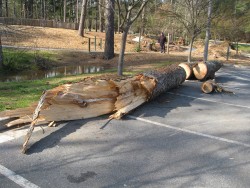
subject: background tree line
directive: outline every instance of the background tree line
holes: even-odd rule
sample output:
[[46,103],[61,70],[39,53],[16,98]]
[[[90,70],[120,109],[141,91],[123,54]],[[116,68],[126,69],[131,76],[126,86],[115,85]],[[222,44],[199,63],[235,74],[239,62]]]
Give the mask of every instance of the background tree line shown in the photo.
[[[156,36],[161,32],[168,33],[170,43],[177,37],[184,37],[188,43],[192,47],[193,41],[198,37],[204,39],[206,31],[208,28],[208,18],[209,6],[211,11],[209,28],[211,27],[209,34],[206,34],[207,38],[212,39],[225,40],[238,43],[239,41],[250,42],[250,0],[156,0],[66,0],[0,0],[0,17],[26,18],[39,19],[54,20],[66,22],[80,22],[79,31],[79,35],[83,36],[85,28],[98,30],[102,32],[106,31],[106,40],[110,42],[105,44],[106,59],[112,58],[113,54],[114,32],[123,32],[121,48],[121,54],[124,54],[126,38],[129,32],[138,33],[141,35],[147,34]],[[119,57],[119,63],[122,68],[123,57]]]

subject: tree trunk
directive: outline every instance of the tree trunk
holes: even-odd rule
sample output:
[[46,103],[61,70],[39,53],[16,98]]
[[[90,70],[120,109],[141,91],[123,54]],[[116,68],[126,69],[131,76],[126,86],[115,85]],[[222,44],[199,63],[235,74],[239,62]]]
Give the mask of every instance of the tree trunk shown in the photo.
[[222,66],[222,63],[221,63],[217,61],[209,61],[207,62],[200,62],[196,64],[193,68],[193,72],[196,78],[197,79],[203,81],[210,79],[214,79],[215,76],[215,72],[219,70]]
[[114,0],[106,0],[106,21],[105,28],[106,36],[105,41],[104,58],[107,59],[112,59],[114,56]]
[[2,17],[3,13],[2,14],[3,9],[3,5],[2,0],[0,0],[0,17]]
[[145,14],[145,6],[142,11],[142,21],[141,34],[143,37],[145,34],[145,27],[146,23]]
[[63,6],[64,8],[63,11],[64,9],[63,14],[63,22],[66,22],[66,0],[64,0],[64,5]]
[[105,22],[104,15],[104,11],[102,5],[103,7],[103,0],[99,0],[99,31],[102,32],[104,31],[104,20]]
[[5,3],[6,15],[4,16],[8,17],[9,15],[8,1],[9,0],[5,0]]
[[33,0],[27,0],[29,1],[25,1],[25,12],[26,18],[33,18]]
[[78,35],[83,37],[84,35],[84,28],[86,16],[87,6],[87,2],[88,4],[87,0],[83,0],[82,3],[81,14],[79,26],[78,33]]
[[188,59],[188,63],[192,62],[191,61],[192,53],[193,43],[195,38],[193,35],[191,38],[189,52]]
[[16,18],[17,16],[16,7],[16,3],[17,2],[13,1],[13,17]]
[[[123,115],[128,113],[142,104],[157,97],[164,92],[178,86],[185,81],[185,77],[186,77],[184,69],[176,65],[172,65],[166,67],[140,74],[133,77],[119,77],[115,75],[110,75],[109,77],[93,78],[87,78],[80,82],[71,84],[62,85],[47,91],[42,97],[44,101],[39,109],[39,116],[37,120],[37,124],[54,121],[58,121],[82,119],[98,116],[115,112],[110,118],[120,119]],[[7,124],[8,127],[24,123],[28,123],[32,121],[32,108],[33,112],[38,107],[35,106],[25,109],[1,112],[0,117],[19,117],[19,119],[12,121]],[[37,103],[41,105],[41,102]]]
[[123,29],[122,38],[120,48],[120,52],[118,62],[118,75],[121,76],[123,75],[123,69],[124,61],[124,57],[126,46],[127,37],[129,29],[129,26],[127,26],[127,27]]
[[2,69],[4,65],[3,62],[3,53],[2,49],[1,36],[1,32],[0,35],[0,69]]
[[76,23],[79,23],[79,0],[77,0],[76,3]]
[[208,58],[208,49],[209,45],[210,33],[211,22],[212,6],[212,2],[213,4],[212,0],[209,0],[208,11],[208,18],[207,22],[206,35],[205,41],[204,52],[204,56],[203,61],[206,62]]

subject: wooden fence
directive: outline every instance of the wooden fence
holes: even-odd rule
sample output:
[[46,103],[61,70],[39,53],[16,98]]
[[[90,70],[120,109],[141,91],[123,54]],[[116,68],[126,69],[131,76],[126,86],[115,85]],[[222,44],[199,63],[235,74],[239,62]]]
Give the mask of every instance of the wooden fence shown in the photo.
[[60,28],[76,30],[78,29],[79,25],[78,23],[60,22],[53,20],[34,19],[14,18],[4,17],[0,17],[0,23],[8,25],[19,25],[36,26],[43,27]]

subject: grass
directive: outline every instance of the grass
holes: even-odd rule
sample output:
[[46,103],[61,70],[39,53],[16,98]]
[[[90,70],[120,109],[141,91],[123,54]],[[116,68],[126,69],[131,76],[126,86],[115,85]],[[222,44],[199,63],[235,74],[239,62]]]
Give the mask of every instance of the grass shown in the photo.
[[56,61],[56,54],[52,52],[47,51],[29,50],[25,49],[19,50],[21,49],[15,49],[5,48],[3,49],[4,63],[4,69],[3,71],[7,72],[9,71],[14,72],[21,71],[29,69],[29,70],[46,69],[52,66],[54,64],[52,63]]
[[43,91],[46,90],[50,89],[62,84],[73,81],[78,81],[83,78],[87,76],[73,76],[62,78],[54,78],[38,80],[31,81],[13,82],[4,82],[0,83],[0,111],[9,110],[18,108],[22,108],[30,106],[33,103],[37,101],[40,97]]
[[240,50],[247,53],[250,53],[250,45],[246,45],[240,44],[238,45],[239,49]]

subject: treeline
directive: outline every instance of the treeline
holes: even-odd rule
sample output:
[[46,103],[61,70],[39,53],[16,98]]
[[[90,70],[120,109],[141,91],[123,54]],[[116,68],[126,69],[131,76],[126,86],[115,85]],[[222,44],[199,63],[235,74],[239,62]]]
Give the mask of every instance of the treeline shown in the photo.
[[[206,7],[208,4],[209,0],[145,0],[149,1],[141,15],[141,18],[136,21],[130,29],[133,32],[139,33],[138,32],[155,34],[161,32],[161,31],[184,37],[188,35],[189,30],[186,26],[193,22],[197,22],[197,25],[205,24],[207,11]],[[79,23],[81,14],[81,8],[84,1],[82,0],[0,0],[0,17],[22,18],[37,19],[51,20],[63,22]],[[213,11],[211,31],[211,38],[236,41],[235,37],[239,36],[237,40],[249,41],[250,25],[250,0],[213,0]],[[86,0],[87,7],[86,9],[85,28],[93,29],[97,30],[104,31],[105,14],[105,6],[109,0]],[[115,30],[119,32],[122,18],[119,12],[126,11],[124,10],[118,10],[120,4],[129,5],[135,2],[130,0],[115,0],[115,13],[114,18],[115,26],[114,24]],[[198,20],[193,16],[194,11],[193,9],[197,10],[200,16]],[[201,30],[200,35],[203,39],[204,33],[204,28],[197,28]],[[138,0],[137,5],[138,7],[143,2]]]

